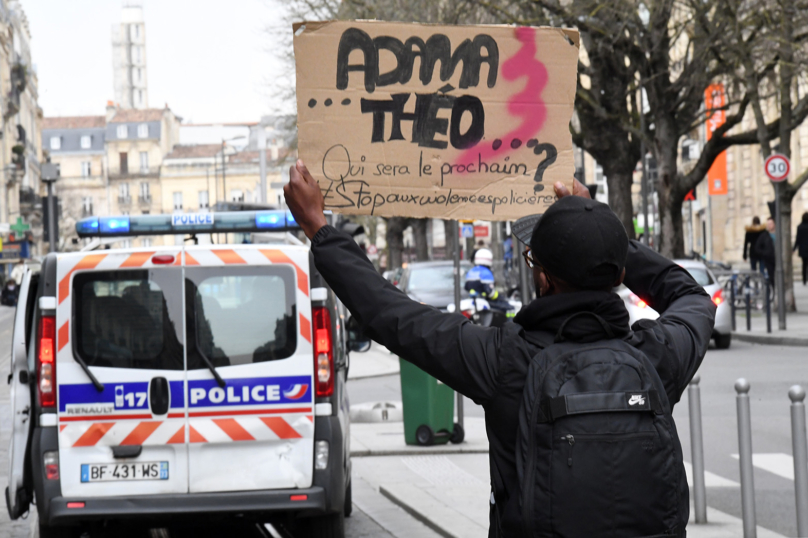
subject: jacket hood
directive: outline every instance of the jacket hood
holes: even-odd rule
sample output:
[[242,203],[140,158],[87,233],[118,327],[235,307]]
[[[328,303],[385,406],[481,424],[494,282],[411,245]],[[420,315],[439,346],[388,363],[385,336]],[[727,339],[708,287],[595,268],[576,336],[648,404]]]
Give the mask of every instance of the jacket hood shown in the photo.
[[749,225],[745,226],[745,231],[754,233],[755,232],[761,232],[766,230],[766,226],[763,224],[759,224],[761,225]]
[[[616,293],[601,291],[581,291],[542,297],[534,300],[520,311],[513,320],[527,331],[546,331],[556,335],[564,322],[574,314],[584,312],[592,312],[604,320],[615,337],[622,338],[630,333],[629,322],[630,318],[623,301]],[[564,327],[563,335],[565,339],[584,343],[597,341],[608,337],[606,330],[595,316],[581,315],[570,320]]]

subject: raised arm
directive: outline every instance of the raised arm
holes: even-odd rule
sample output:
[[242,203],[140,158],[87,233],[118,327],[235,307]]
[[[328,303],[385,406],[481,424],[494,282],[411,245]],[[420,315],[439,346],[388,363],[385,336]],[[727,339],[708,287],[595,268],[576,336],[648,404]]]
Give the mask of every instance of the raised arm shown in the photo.
[[312,242],[312,251],[317,269],[369,336],[389,349],[478,403],[483,403],[495,394],[501,333],[497,328],[483,328],[472,324],[461,314],[447,314],[412,300],[380,275],[351,237],[327,225],[323,212],[323,199],[318,185],[299,160],[291,170],[289,183],[284,189],[288,205],[298,223]]
[[706,352],[713,330],[716,307],[709,296],[684,268],[636,241],[630,241],[626,266],[625,285],[661,314],[655,322],[644,320],[635,323],[634,329],[652,330],[656,341],[662,343],[673,352],[674,362],[655,356],[649,356],[660,371],[669,371],[672,375],[662,377],[676,380],[676,387],[668,387],[670,393],[681,393],[698,368]]

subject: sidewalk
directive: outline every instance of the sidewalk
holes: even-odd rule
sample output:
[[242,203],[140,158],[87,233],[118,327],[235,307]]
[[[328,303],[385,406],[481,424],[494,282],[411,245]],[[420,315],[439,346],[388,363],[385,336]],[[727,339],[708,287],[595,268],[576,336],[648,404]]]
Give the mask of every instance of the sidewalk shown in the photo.
[[736,310],[736,330],[732,333],[735,340],[760,344],[796,346],[808,346],[808,287],[802,285],[801,280],[794,284],[795,298],[798,312],[787,314],[786,325],[787,329],[783,332],[778,329],[777,309],[772,310],[771,320],[772,330],[771,334],[766,332],[766,319],[765,312],[752,312],[751,321],[751,331],[747,331],[745,310]]
[[405,445],[404,437],[403,422],[351,423],[351,457],[446,454],[488,454],[488,441],[485,429],[484,419],[476,417],[466,417],[464,421],[465,441],[457,445],[449,443],[427,447]]
[[352,352],[350,355],[350,362],[348,374],[348,380],[376,377],[395,374],[399,374],[399,359],[383,346],[372,341],[371,348],[366,352]]

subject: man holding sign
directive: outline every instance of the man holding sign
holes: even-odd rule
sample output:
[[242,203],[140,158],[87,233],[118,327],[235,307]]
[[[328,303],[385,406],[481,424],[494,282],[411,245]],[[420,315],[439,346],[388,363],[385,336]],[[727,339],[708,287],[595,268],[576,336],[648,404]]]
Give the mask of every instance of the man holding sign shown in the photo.
[[[323,103],[321,119],[301,113],[300,155],[311,160],[314,173],[298,160],[284,189],[288,207],[311,242],[316,267],[368,336],[485,408],[491,470],[490,533],[493,537],[684,537],[690,502],[680,446],[671,412],[702,360],[712,333],[716,305],[685,269],[636,242],[629,241],[620,221],[605,204],[591,200],[587,188],[573,179],[568,129],[571,101],[558,97],[574,91],[574,64],[577,60],[576,36],[552,29],[386,25],[379,23],[328,23],[304,30],[296,40],[299,101],[313,109]],[[513,231],[528,248],[523,254],[540,295],[502,328],[476,326],[460,314],[446,314],[410,299],[378,274],[351,237],[328,225],[322,211],[328,207],[351,213],[505,219],[540,213],[518,220]],[[625,304],[612,289],[623,282],[662,315],[656,320],[642,320],[630,328]],[[429,85],[439,73],[444,88],[415,96],[415,110],[406,108],[414,96],[397,90],[374,103],[366,95],[385,87],[411,83],[417,72],[419,84]],[[337,102],[333,88],[318,90],[309,82],[322,74],[303,66],[316,50],[327,64],[336,56],[336,68],[324,67],[338,89],[354,89]],[[555,165],[534,165],[533,177],[505,165],[521,157],[524,146],[553,154]],[[366,128],[349,111],[330,116],[329,108],[358,96],[372,124]],[[414,155],[421,171],[431,165],[432,176],[417,179],[391,164]],[[498,101],[471,88],[493,88],[504,78],[519,86],[502,93],[518,97]],[[359,132],[372,138],[356,159],[352,138]],[[458,87],[468,92],[465,100],[445,98]],[[338,157],[330,157],[340,132],[345,140]],[[573,77],[553,86],[551,77],[571,71]],[[449,123],[457,105],[463,112],[452,129]],[[489,109],[502,105],[489,130]],[[539,51],[549,49],[557,56],[541,61]],[[485,120],[484,130],[474,126],[483,116],[474,97],[480,101]],[[412,122],[412,136],[404,138],[403,122]],[[489,142],[485,136],[491,132],[511,133]],[[563,121],[544,123],[554,114],[567,114]],[[391,174],[372,178],[371,167]]]

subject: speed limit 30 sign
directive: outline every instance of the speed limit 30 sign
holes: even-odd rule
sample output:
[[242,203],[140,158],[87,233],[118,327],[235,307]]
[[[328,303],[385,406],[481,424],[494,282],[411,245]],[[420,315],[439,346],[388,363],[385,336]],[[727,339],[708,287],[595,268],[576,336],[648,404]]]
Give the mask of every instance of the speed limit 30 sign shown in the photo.
[[787,179],[790,172],[790,160],[784,155],[778,154],[774,154],[766,159],[764,167],[766,174],[772,182],[781,182]]

